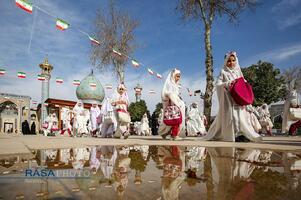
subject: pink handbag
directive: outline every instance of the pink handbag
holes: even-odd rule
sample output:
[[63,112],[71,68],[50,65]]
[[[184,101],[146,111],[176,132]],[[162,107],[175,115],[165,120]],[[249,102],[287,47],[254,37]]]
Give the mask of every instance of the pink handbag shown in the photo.
[[164,113],[163,119],[163,123],[167,125],[168,126],[173,126],[180,125],[182,122],[182,115],[179,107],[175,105],[171,105],[169,102],[169,105],[165,108]]
[[234,83],[230,88],[230,93],[232,97],[237,104],[242,106],[252,104],[254,100],[254,96],[253,92],[252,87],[249,83],[245,82],[244,78],[243,77],[239,77],[241,78],[236,79]]

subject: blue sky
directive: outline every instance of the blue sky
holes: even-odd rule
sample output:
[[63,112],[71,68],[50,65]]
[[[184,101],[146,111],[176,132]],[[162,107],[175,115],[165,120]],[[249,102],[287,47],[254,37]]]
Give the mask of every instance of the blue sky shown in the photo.
[[[53,78],[59,76],[64,78],[65,83],[59,86],[52,82],[50,90],[50,97],[75,100],[75,88],[72,84],[72,79],[81,79],[90,72],[91,66],[89,59],[91,46],[87,37],[73,27],[77,27],[88,33],[93,34],[96,9],[107,5],[107,0],[81,0],[77,1],[65,0],[32,0],[33,4],[70,23],[71,27],[65,31],[60,31],[55,28],[55,19],[36,9],[30,14],[15,6],[15,0],[0,0],[0,6],[0,66],[8,71],[4,77],[0,77],[0,92],[15,93],[31,96],[35,100],[40,101],[41,83],[36,80],[36,76],[40,71],[37,65],[42,62],[46,54],[48,54],[49,62],[54,65]],[[283,69],[294,66],[301,66],[301,0],[265,0],[254,12],[246,11],[241,14],[239,24],[230,24],[227,18],[217,18],[214,22],[212,32],[212,42],[214,62],[214,74],[218,75],[222,64],[224,54],[231,50],[237,50],[241,66],[244,67],[257,62],[259,59],[274,63],[276,67]],[[126,0],[117,0],[117,7],[140,21],[140,25],[135,32],[136,41],[140,46],[132,56],[155,71],[166,76],[172,67],[178,67],[182,72],[182,84],[193,89],[205,88],[205,77],[204,58],[205,54],[203,40],[203,24],[197,21],[189,22],[184,22],[180,20],[181,14],[175,10],[177,1],[172,0],[156,1]],[[152,111],[155,104],[160,101],[160,91],[164,81],[150,77],[147,73],[145,68],[135,69],[128,64],[126,75],[126,83],[129,89],[130,97],[133,102],[134,98],[132,88],[139,82],[144,86],[144,97]],[[114,85],[116,81],[115,76],[108,72],[97,72],[97,76],[103,84],[110,83]],[[27,72],[28,79],[24,80],[17,79],[15,73],[21,70]],[[187,103],[200,100],[196,97],[185,97]],[[153,88],[157,93],[151,96],[146,92]],[[186,96],[188,92],[182,91]]]

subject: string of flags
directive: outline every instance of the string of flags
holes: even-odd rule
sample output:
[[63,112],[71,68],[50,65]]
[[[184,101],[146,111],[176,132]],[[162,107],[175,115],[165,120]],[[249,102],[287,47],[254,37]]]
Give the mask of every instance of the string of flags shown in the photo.
[[[16,6],[24,10],[29,13],[33,13],[33,7],[34,7],[52,17],[55,17],[46,11],[33,4],[27,0],[15,0],[16,4]],[[145,66],[143,64],[135,59],[130,57],[127,55],[122,53],[116,49],[112,47],[112,53],[117,56],[124,56],[130,59],[133,66],[133,67],[138,68],[141,66]],[[67,29],[71,26],[68,22],[60,18],[56,18],[56,28],[63,31]],[[100,45],[101,43],[99,40],[85,32],[78,29],[81,33],[85,34],[91,42],[92,44],[96,45]],[[163,79],[163,77],[161,74],[154,72],[151,68],[147,68],[149,75],[154,76],[159,79]],[[48,81],[47,77],[46,77],[42,75],[38,75],[38,80],[41,81]],[[26,78],[26,73],[24,72],[18,72],[18,74],[17,74],[19,78]],[[55,80],[57,84],[61,84],[65,81],[60,77],[57,77]],[[74,80],[73,85],[77,86],[81,85],[79,80]],[[0,69],[0,75],[4,75],[6,74],[6,70],[4,69]],[[107,89],[112,89],[112,85],[107,84],[105,87]],[[92,83],[91,82],[90,87],[96,87],[96,83]],[[155,94],[155,90],[149,90],[150,95],[151,94]],[[187,89],[190,97],[191,95],[192,97],[192,91],[191,93],[188,87]]]

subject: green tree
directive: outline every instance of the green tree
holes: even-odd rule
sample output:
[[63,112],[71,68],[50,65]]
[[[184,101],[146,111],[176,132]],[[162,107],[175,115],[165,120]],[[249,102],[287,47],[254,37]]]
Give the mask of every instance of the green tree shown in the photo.
[[252,8],[256,6],[257,2],[256,0],[179,0],[177,8],[182,14],[182,18],[185,20],[188,19],[198,21],[203,24],[204,38],[204,44],[206,57],[205,61],[206,73],[206,88],[204,98],[204,114],[210,123],[212,101],[213,89],[213,84],[214,80],[213,75],[213,61],[211,39],[211,30],[214,20],[218,17],[227,16],[230,22],[238,21],[238,17],[241,12],[246,8],[250,7]]
[[144,114],[147,113],[149,119],[150,115],[148,109],[147,111],[147,106],[145,101],[143,100],[138,101],[140,102],[132,102],[130,105],[128,110],[129,110],[131,117],[132,122],[139,121],[140,121]]
[[258,63],[242,69],[242,71],[246,80],[252,85],[255,98],[255,100],[253,104],[256,106],[261,105],[264,103],[270,104],[270,103],[278,101],[284,98],[285,96],[285,89],[284,80],[280,75],[280,71],[279,69],[274,67],[273,63],[258,61]]

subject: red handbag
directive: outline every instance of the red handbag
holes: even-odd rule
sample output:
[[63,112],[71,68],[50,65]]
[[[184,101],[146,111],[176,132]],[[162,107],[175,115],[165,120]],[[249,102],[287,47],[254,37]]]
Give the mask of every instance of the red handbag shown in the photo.
[[244,78],[243,77],[239,77],[241,78],[235,79],[234,85],[233,83],[230,88],[230,93],[232,97],[237,104],[242,106],[252,104],[254,100],[254,96],[253,92],[252,87],[249,83],[245,82]]
[[169,104],[166,108],[164,112],[163,121],[163,123],[167,125],[168,126],[176,126],[181,124],[182,122],[182,115],[179,107],[175,105],[171,105],[169,102]]

